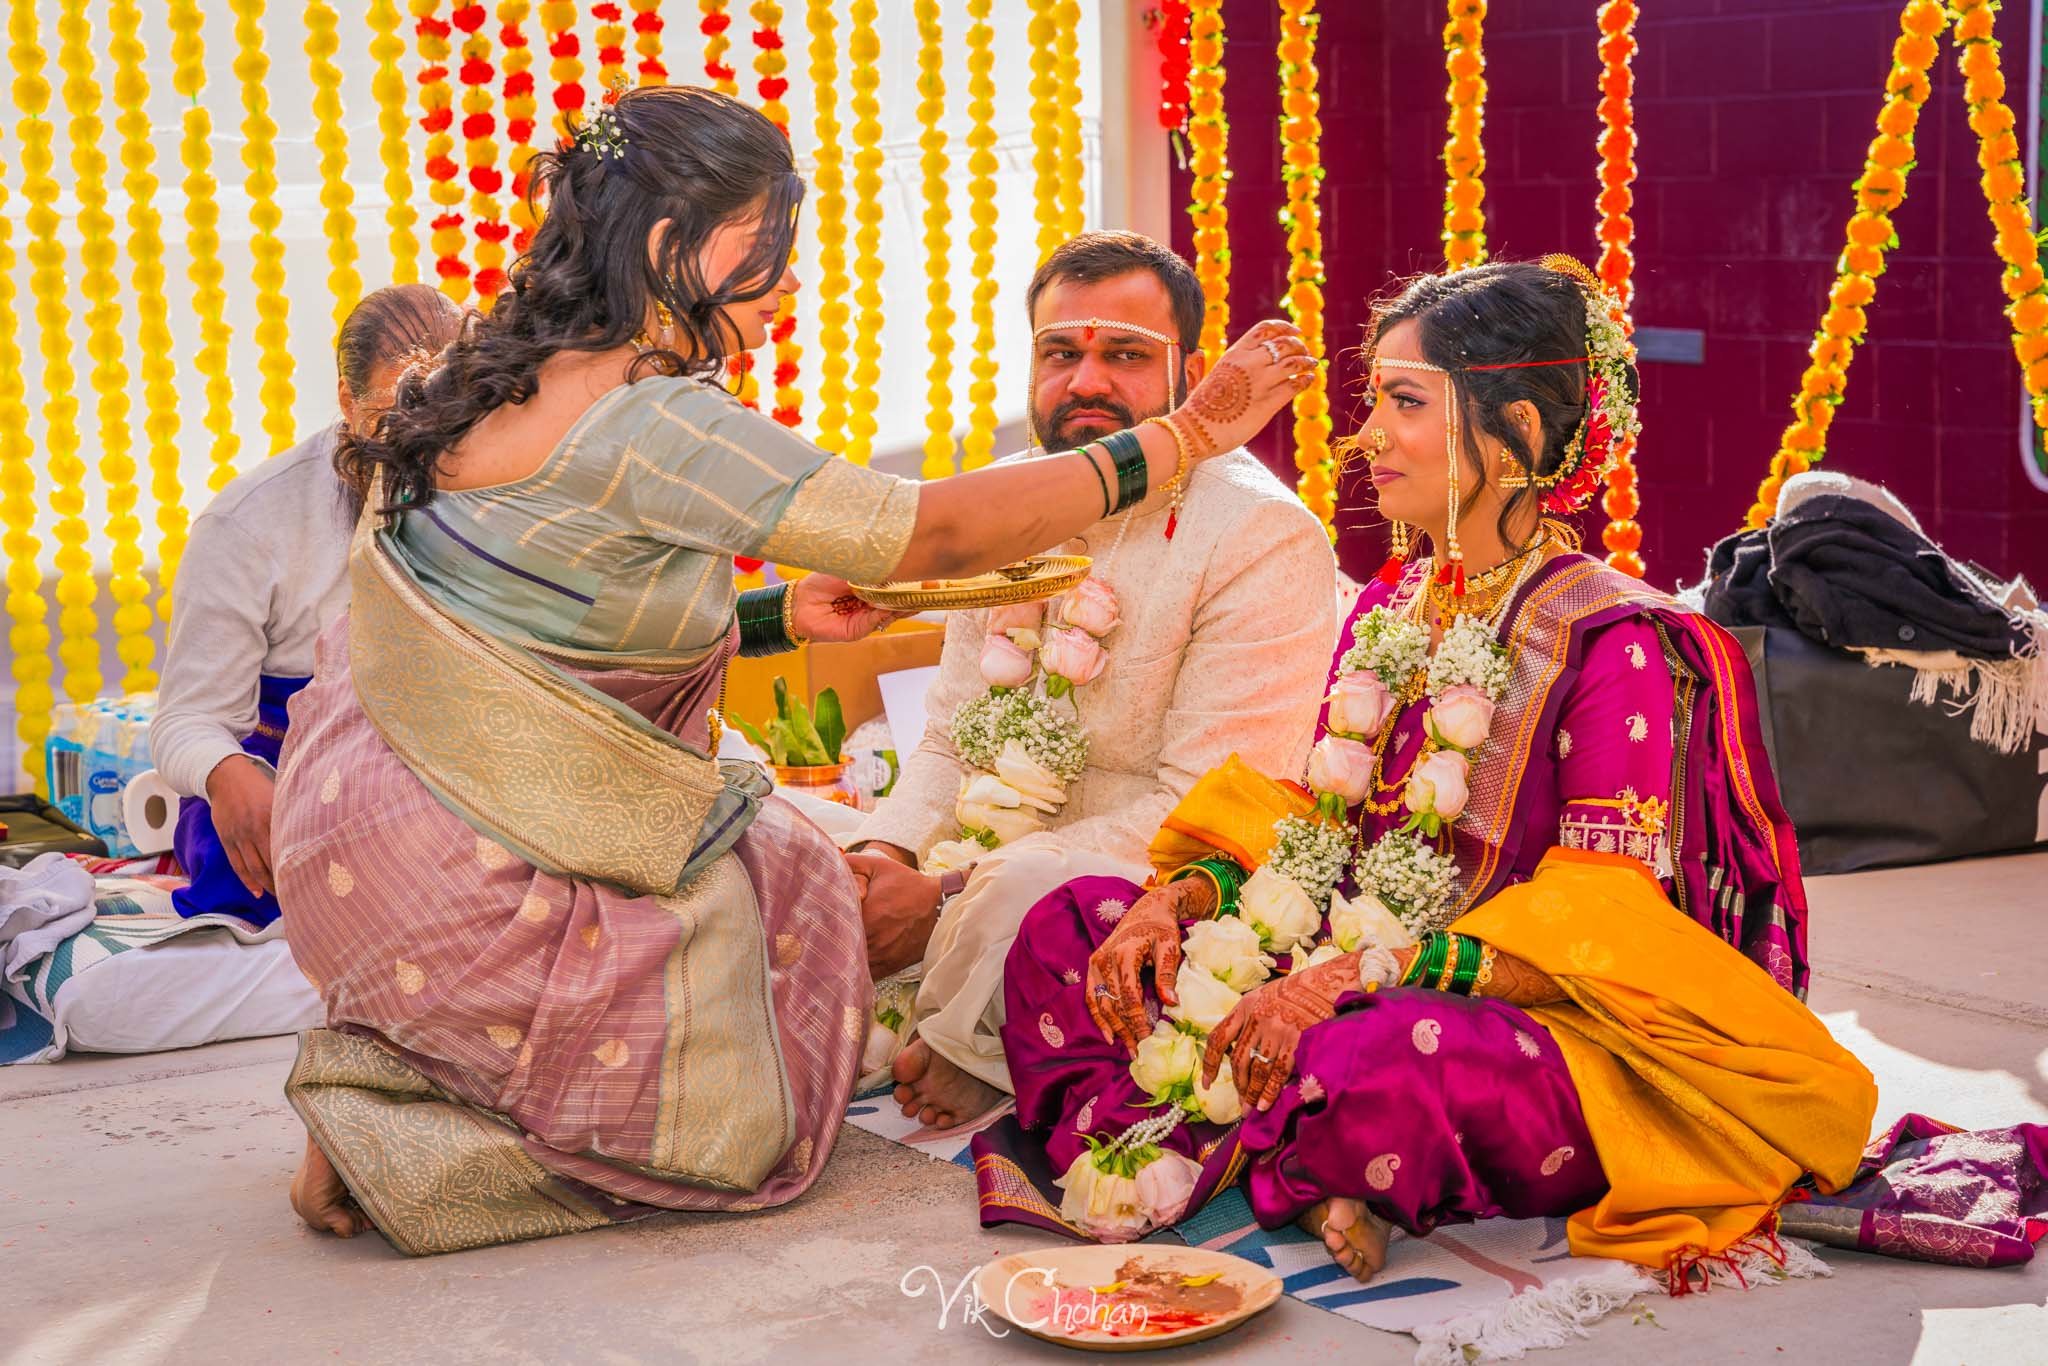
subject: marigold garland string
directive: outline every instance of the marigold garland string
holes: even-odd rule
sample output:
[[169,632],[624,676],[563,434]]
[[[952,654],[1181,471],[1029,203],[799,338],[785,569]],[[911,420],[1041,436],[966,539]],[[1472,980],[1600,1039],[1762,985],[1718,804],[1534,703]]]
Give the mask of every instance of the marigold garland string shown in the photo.
[[1060,0],[1030,0],[1031,17],[1028,24],[1030,117],[1032,152],[1034,217],[1038,260],[1042,262],[1062,241],[1060,191],[1062,178],[1060,156],[1060,127],[1056,8]]
[[860,466],[868,464],[877,430],[876,411],[881,352],[880,335],[883,326],[880,246],[882,163],[878,60],[881,50],[876,29],[876,0],[852,0],[847,51],[850,64],[855,209],[854,258],[857,283],[854,292],[856,321],[853,345],[854,361],[845,458]]
[[[789,113],[781,98],[790,87],[786,74],[788,63],[782,34],[783,6],[775,0],[754,0],[749,12],[757,24],[752,40],[756,51],[753,63],[763,115],[789,136]],[[796,297],[784,297],[770,330],[774,359],[772,378],[775,393],[771,416],[784,426],[794,428],[801,424],[802,392],[796,386],[802,349],[796,341]]]
[[1483,263],[1487,258],[1483,208],[1485,159],[1481,137],[1486,89],[1482,40],[1485,0],[1448,0],[1448,19],[1443,34],[1447,69],[1448,137],[1443,155],[1447,176],[1443,237],[1448,268],[1454,270]]
[[399,64],[407,48],[399,30],[401,17],[395,0],[373,0],[368,17],[373,37],[368,50],[376,65],[371,88],[378,107],[379,152],[384,168],[383,185],[387,199],[385,218],[392,261],[392,282],[398,284],[417,282],[419,243],[415,228],[418,216],[412,202],[413,186],[410,171],[410,151],[406,138],[409,123],[406,80]]
[[[1282,103],[1282,175],[1287,199],[1281,213],[1289,255],[1287,311],[1302,333],[1311,354],[1320,361],[1324,354],[1324,310],[1319,195],[1322,178],[1316,39],[1320,21],[1315,0],[1280,0],[1280,36],[1278,50]],[[1330,447],[1331,423],[1326,368],[1318,364],[1311,385],[1293,398],[1295,460],[1300,476],[1297,489],[1303,501],[1329,529],[1333,527],[1336,502],[1336,470]]]
[[700,19],[699,28],[704,38],[703,63],[707,83],[720,93],[735,97],[738,93],[737,70],[725,59],[732,43],[728,35],[731,19],[728,10],[728,0],[699,0]]
[[10,0],[9,29],[14,102],[21,115],[16,130],[21,140],[30,288],[35,301],[45,428],[42,446],[51,487],[50,506],[55,513],[59,657],[64,666],[63,688],[73,701],[92,700],[100,690],[93,558],[86,547],[90,532],[84,517],[86,467],[79,454],[81,446],[68,302],[70,286],[56,205],[61,188],[53,177],[51,86],[43,74],[49,67],[33,0]]
[[459,76],[463,89],[461,108],[471,215],[475,237],[473,282],[479,307],[488,313],[505,284],[506,243],[512,228],[503,218],[503,205],[499,195],[506,181],[498,166],[497,126],[493,88],[496,78],[491,37],[484,29],[488,14],[482,2],[457,5],[450,18],[463,35]]
[[[69,118],[70,167],[78,211],[75,222],[80,239],[81,290],[86,301],[86,350],[92,361],[87,377],[94,394],[100,477],[107,490],[106,532],[111,546],[109,589],[116,602],[115,615],[121,657],[130,670],[146,669],[155,647],[146,634],[153,618],[143,603],[149,589],[141,574],[140,523],[135,511],[138,498],[124,341],[120,325],[118,261],[106,186],[107,159],[100,146],[104,128],[85,0],[64,0],[59,12],[59,65],[65,76],[61,92]],[[91,667],[66,659],[79,676],[75,687],[67,673],[67,689],[75,695],[96,696],[101,686],[97,641],[90,641]],[[87,651],[78,649],[74,656],[82,661]]]
[[427,134],[423,168],[429,182],[429,196],[440,211],[431,221],[430,249],[434,256],[438,286],[458,304],[467,301],[471,287],[469,266],[461,257],[466,244],[465,219],[459,208],[463,198],[459,167],[453,158],[454,95],[446,64],[452,53],[450,24],[439,16],[439,0],[410,0],[416,23],[417,46],[423,65],[418,77],[421,105],[420,128]]
[[1847,241],[1821,323],[1808,351],[1810,359],[1794,401],[1794,421],[1785,431],[1744,521],[1751,528],[1763,527],[1775,513],[1783,482],[1823,458],[1827,431],[1845,392],[1847,371],[1867,327],[1867,306],[1875,299],[1876,279],[1886,268],[1886,253],[1898,243],[1891,216],[1905,198],[1907,173],[1915,159],[1913,138],[1922,106],[1932,91],[1927,72],[1938,55],[1938,39],[1948,22],[1948,14],[1937,0],[1909,0],[1901,14],[1901,32],[1893,47],[1893,64],[1885,84],[1887,99],[1877,119],[1878,136],[1869,146],[1862,175],[1854,184],[1857,207],[1847,223]]
[[1000,288],[994,276],[998,213],[996,197],[999,162],[994,150],[997,140],[995,129],[994,30],[990,23],[992,0],[967,0],[968,97],[969,245],[974,283],[970,307],[974,350],[970,362],[968,429],[963,440],[963,469],[976,469],[991,462],[998,419],[995,303]]
[[590,13],[596,24],[593,36],[597,51],[600,93],[619,89],[626,80],[626,30],[621,4],[603,0],[590,6]]
[[957,316],[950,304],[949,157],[942,121],[944,113],[943,38],[939,0],[915,0],[914,11],[919,39],[917,116],[921,129],[919,140],[923,181],[928,346],[930,350],[923,477],[932,480],[956,472],[956,447],[952,431],[952,335]]
[[2001,283],[2010,304],[2005,311],[2014,331],[2014,346],[2037,428],[2048,429],[2048,280],[2044,278],[2013,113],[2003,99],[2006,88],[1994,31],[1998,0],[1952,0],[1958,63],[1964,79],[1970,127],[1979,137],[1980,186],[1985,195],[1997,253],[2005,265]]
[[1082,127],[1080,112],[1081,86],[1078,35],[1082,17],[1078,0],[1058,0],[1055,16],[1055,81],[1059,95],[1054,102],[1057,117],[1059,165],[1064,169],[1058,181],[1059,227],[1062,241],[1076,237],[1086,230],[1086,181]]
[[244,139],[245,188],[251,202],[250,217],[254,230],[250,243],[259,322],[252,333],[259,347],[258,371],[261,375],[262,426],[269,438],[269,455],[291,447],[295,438],[293,363],[289,350],[288,299],[285,290],[284,245],[276,233],[283,219],[277,196],[275,141],[278,129],[270,114],[267,81],[270,63],[264,43],[265,0],[229,0],[236,18],[235,33],[237,52],[233,67],[240,83],[245,116],[241,126]]
[[1166,132],[1177,132],[1183,128],[1189,113],[1190,87],[1189,33],[1190,17],[1188,0],[1162,0],[1155,10],[1154,37],[1161,60],[1161,85],[1158,115],[1160,127]]
[[316,117],[315,146],[318,152],[328,263],[327,289],[334,299],[332,312],[337,331],[361,295],[362,281],[356,266],[355,220],[351,210],[354,194],[347,178],[348,148],[340,91],[341,73],[333,58],[339,50],[338,16],[328,0],[308,0],[304,10],[307,33],[305,44],[314,91],[312,107]]
[[815,220],[819,251],[818,304],[820,359],[818,390],[817,441],[822,448],[839,454],[847,448],[847,387],[850,308],[846,298],[851,287],[846,255],[847,240],[844,153],[838,116],[837,55],[835,0],[807,0],[806,21],[810,36],[808,76],[813,93],[815,135],[818,145],[813,179]]
[[632,22],[635,54],[640,58],[637,64],[638,84],[642,86],[661,84],[667,81],[668,71],[662,60],[664,21],[659,13],[661,0],[629,0],[635,16]]
[[528,202],[529,165],[536,152],[534,139],[537,127],[538,101],[533,71],[534,53],[524,25],[531,13],[530,0],[501,0],[496,9],[504,75],[501,93],[508,150],[506,168],[509,179],[508,217],[512,227],[512,253],[515,258],[526,250],[537,222]]
[[580,58],[580,39],[576,31],[577,9],[574,0],[543,0],[539,12],[550,58],[551,102],[554,108],[553,127],[559,140],[570,136],[570,115],[581,113],[587,100],[582,80],[584,66]]
[[0,542],[6,565],[6,597],[16,734],[22,744],[23,766],[40,790],[43,781],[42,746],[48,734],[54,699],[45,601],[42,596],[41,543],[35,532],[37,512],[36,450],[27,433],[30,416],[26,401],[15,282],[16,260],[4,165],[0,165],[0,523],[6,528]]
[[[159,585],[171,584],[187,540],[188,517],[184,504],[177,436],[180,426],[174,339],[170,330],[161,215],[154,202],[160,187],[147,103],[150,90],[144,63],[147,54],[139,38],[141,12],[136,0],[112,0],[108,7],[110,55],[115,63],[115,91],[129,230],[127,245],[136,303],[138,363],[142,383],[152,496],[158,533]],[[167,617],[169,596],[167,588],[157,604]]]
[[[169,19],[173,34],[173,90],[188,103],[181,116],[180,158],[186,172],[181,184],[184,200],[185,241],[188,258],[187,278],[193,287],[192,305],[198,322],[200,345],[193,364],[204,381],[205,407],[202,423],[210,436],[208,490],[218,493],[235,475],[240,445],[233,423],[233,385],[228,372],[231,331],[225,321],[225,272],[218,229],[218,183],[212,172],[212,119],[199,97],[206,84],[202,20],[198,0],[170,0]],[[175,598],[168,585],[158,613],[168,619]]]
[[[1632,62],[1638,48],[1632,32],[1638,13],[1634,0],[1608,0],[1598,11],[1602,68],[1598,112],[1603,128],[1598,144],[1600,192],[1597,202],[1601,249],[1596,269],[1603,284],[1626,312],[1632,299],[1633,182],[1636,176]],[[1636,519],[1640,509],[1634,456],[1638,439],[1633,434],[1618,436],[1614,462],[1608,472],[1602,507],[1610,520],[1601,535],[1609,566],[1639,579],[1647,569],[1641,554],[1642,528]]]
[[1222,0],[1191,0],[1188,44],[1189,74],[1188,138],[1190,145],[1191,197],[1189,207],[1196,272],[1202,284],[1205,301],[1201,348],[1213,363],[1228,343],[1230,257],[1226,195],[1228,177],[1228,125],[1225,117]]

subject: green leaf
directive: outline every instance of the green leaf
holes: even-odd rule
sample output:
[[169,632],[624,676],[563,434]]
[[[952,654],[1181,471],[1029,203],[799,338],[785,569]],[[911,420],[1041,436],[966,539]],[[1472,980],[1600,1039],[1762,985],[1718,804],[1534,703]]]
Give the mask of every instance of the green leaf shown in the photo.
[[786,766],[802,762],[792,757],[793,746],[788,722],[779,718],[769,724],[767,731],[771,761],[777,765]]
[[838,763],[843,757],[842,749],[847,731],[841,704],[835,690],[828,687],[819,694],[814,703],[815,726],[825,754],[824,763]]
[[786,721],[790,715],[789,691],[786,678],[777,675],[773,685],[773,691],[778,718]]
[[792,701],[789,705],[789,713],[785,723],[790,737],[791,763],[809,766],[816,766],[834,762],[833,757],[827,754],[814,724],[809,710],[803,703]]
[[733,716],[732,721],[758,750],[765,755],[770,754],[770,743],[754,725],[740,717]]

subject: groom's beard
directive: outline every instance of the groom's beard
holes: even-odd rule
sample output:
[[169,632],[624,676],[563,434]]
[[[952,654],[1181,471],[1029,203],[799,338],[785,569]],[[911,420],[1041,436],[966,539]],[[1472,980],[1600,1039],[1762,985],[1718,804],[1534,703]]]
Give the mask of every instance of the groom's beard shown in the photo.
[[[1104,398],[1070,398],[1057,406],[1048,414],[1034,413],[1033,421],[1043,446],[1049,450],[1070,449],[1085,440],[1096,440],[1115,431],[1132,428],[1147,417],[1162,416],[1164,412],[1135,415],[1125,406]],[[1072,414],[1085,410],[1090,414],[1084,421],[1076,423]]]

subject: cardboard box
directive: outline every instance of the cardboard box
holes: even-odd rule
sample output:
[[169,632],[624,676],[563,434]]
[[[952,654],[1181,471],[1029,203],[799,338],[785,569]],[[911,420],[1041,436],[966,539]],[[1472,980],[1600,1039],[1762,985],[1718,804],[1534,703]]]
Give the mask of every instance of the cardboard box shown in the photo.
[[777,676],[787,679],[791,693],[809,703],[828,686],[838,694],[849,731],[884,713],[877,677],[888,673],[938,665],[945,635],[942,623],[913,619],[897,622],[877,634],[853,643],[813,643],[791,654],[754,659],[733,659],[727,691],[728,711],[758,726],[774,715],[773,684]]

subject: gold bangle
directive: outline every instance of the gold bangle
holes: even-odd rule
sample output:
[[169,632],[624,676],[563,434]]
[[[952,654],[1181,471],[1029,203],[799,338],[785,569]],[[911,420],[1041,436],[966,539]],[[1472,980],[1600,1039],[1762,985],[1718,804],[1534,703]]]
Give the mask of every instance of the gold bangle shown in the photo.
[[808,643],[808,638],[801,635],[797,630],[794,619],[794,607],[796,583],[790,582],[784,592],[781,607],[781,619],[783,630],[792,648],[800,647]]
[[1473,982],[1470,994],[1476,997],[1484,994],[1484,989],[1490,985],[1495,966],[1496,952],[1492,946],[1482,943],[1479,966]]
[[1177,493],[1184,485],[1191,465],[1190,444],[1187,436],[1170,414],[1146,419],[1145,425],[1159,425],[1168,431],[1174,442],[1177,456],[1177,469],[1169,488]]
[[1448,991],[1455,974],[1460,952],[1460,937],[1452,934],[1449,938],[1446,961],[1435,987],[1440,992]]

